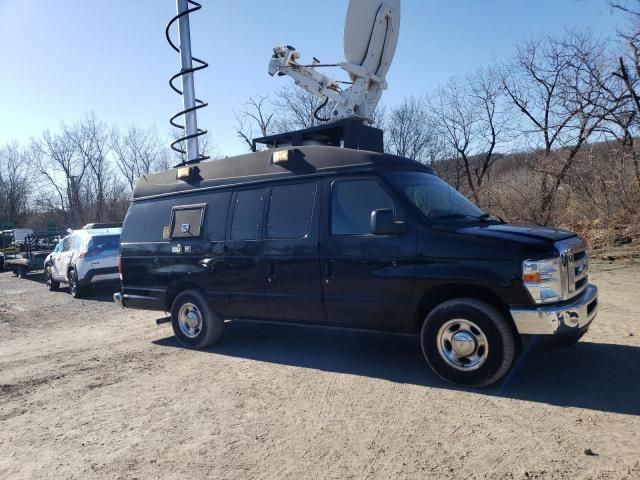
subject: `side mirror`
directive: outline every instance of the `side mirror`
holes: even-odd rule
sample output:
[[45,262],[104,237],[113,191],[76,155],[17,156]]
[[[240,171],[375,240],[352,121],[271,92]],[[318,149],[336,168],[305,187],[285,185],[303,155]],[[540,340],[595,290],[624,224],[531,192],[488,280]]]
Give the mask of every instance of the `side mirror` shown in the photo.
[[371,215],[371,221],[370,225],[372,234],[377,235],[392,235],[399,236],[404,234],[407,230],[407,226],[405,222],[401,221],[395,221],[393,211],[390,209],[379,209],[373,211]]

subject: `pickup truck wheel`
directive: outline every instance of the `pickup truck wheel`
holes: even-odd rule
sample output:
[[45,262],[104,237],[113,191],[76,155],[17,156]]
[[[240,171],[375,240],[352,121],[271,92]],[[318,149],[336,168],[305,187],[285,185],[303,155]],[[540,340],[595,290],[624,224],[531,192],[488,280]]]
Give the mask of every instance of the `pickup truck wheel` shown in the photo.
[[49,291],[57,291],[59,288],[59,282],[53,280],[52,276],[51,267],[46,265],[44,274],[45,278],[45,282]]
[[503,316],[493,307],[485,302],[468,297],[446,301],[431,311],[424,322],[421,331],[421,344],[425,358],[434,371],[442,378],[448,382],[464,386],[485,387],[498,381],[506,374],[513,362],[516,350],[516,341],[511,328]]
[[172,325],[174,333],[178,341],[184,346],[190,348],[205,348],[213,344],[218,340],[222,333],[224,322],[222,318],[216,314],[202,294],[196,290],[186,290],[177,295],[173,302],[171,312]]
[[69,272],[69,292],[72,296],[72,297],[77,299],[81,298],[83,293],[84,293],[83,288],[79,285],[76,271],[72,269]]

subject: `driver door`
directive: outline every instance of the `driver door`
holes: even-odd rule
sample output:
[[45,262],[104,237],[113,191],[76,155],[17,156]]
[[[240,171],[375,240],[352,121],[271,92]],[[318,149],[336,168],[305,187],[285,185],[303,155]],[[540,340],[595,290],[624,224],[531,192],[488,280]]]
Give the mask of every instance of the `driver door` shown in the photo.
[[414,272],[416,249],[416,226],[409,224],[407,231],[400,235],[372,235],[370,227],[371,214],[375,209],[393,209],[397,218],[405,220],[406,216],[397,203],[392,192],[374,176],[356,176],[326,181],[324,197],[330,199],[329,208],[325,215],[321,258],[325,311],[329,323],[397,330],[406,329],[410,320],[406,309],[413,295]]
[[[53,263],[53,277],[57,280],[67,281],[67,272],[71,256],[71,252],[72,236],[67,236],[62,240],[61,245],[61,250],[55,257]],[[60,247],[60,245],[56,248]]]

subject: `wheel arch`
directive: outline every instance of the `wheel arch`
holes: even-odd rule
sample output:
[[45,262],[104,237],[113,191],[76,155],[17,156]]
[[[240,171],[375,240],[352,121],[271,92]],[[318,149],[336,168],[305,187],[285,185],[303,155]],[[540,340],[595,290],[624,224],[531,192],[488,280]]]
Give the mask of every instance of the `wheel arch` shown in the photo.
[[414,331],[419,332],[425,319],[434,308],[446,301],[458,298],[471,298],[483,301],[495,308],[501,313],[510,325],[516,338],[520,338],[514,323],[508,306],[500,296],[488,288],[470,284],[447,284],[435,287],[426,291],[423,295],[416,310],[414,321]]
[[170,284],[167,288],[164,301],[165,312],[170,312],[173,302],[179,293],[188,290],[196,290],[200,292],[206,299],[206,295],[204,291],[201,286],[194,282],[187,280],[180,280]]

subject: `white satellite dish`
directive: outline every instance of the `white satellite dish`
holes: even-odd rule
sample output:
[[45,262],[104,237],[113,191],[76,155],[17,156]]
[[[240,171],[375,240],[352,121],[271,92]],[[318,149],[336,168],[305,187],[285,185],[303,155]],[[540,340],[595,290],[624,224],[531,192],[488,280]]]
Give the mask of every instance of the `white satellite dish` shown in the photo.
[[[383,73],[379,67],[374,72],[379,76],[385,77],[395,52],[399,35],[400,19],[400,0],[350,0],[345,21],[344,34],[344,53],[346,62],[358,65],[363,65],[366,59],[371,45],[372,36],[377,20],[385,22],[385,29],[384,48],[374,48],[371,54],[375,54],[375,58],[370,59],[371,63],[386,68]],[[377,19],[379,13],[384,13],[383,9],[388,9],[392,14],[388,17],[382,15]],[[382,66],[381,61],[383,56],[385,61]]]
[[[350,0],[345,23],[344,42],[345,63],[323,65],[316,60],[310,65],[303,65],[297,62],[301,55],[291,46],[275,47],[269,67],[269,75],[289,75],[295,80],[296,85],[316,95],[326,98],[329,102],[330,121],[356,117],[368,124],[372,122],[375,109],[380,100],[383,90],[387,88],[386,76],[394,56],[398,40],[400,21],[400,0]],[[323,66],[338,66],[349,73],[352,83],[348,89],[342,90],[340,83],[318,72],[316,69]]]

